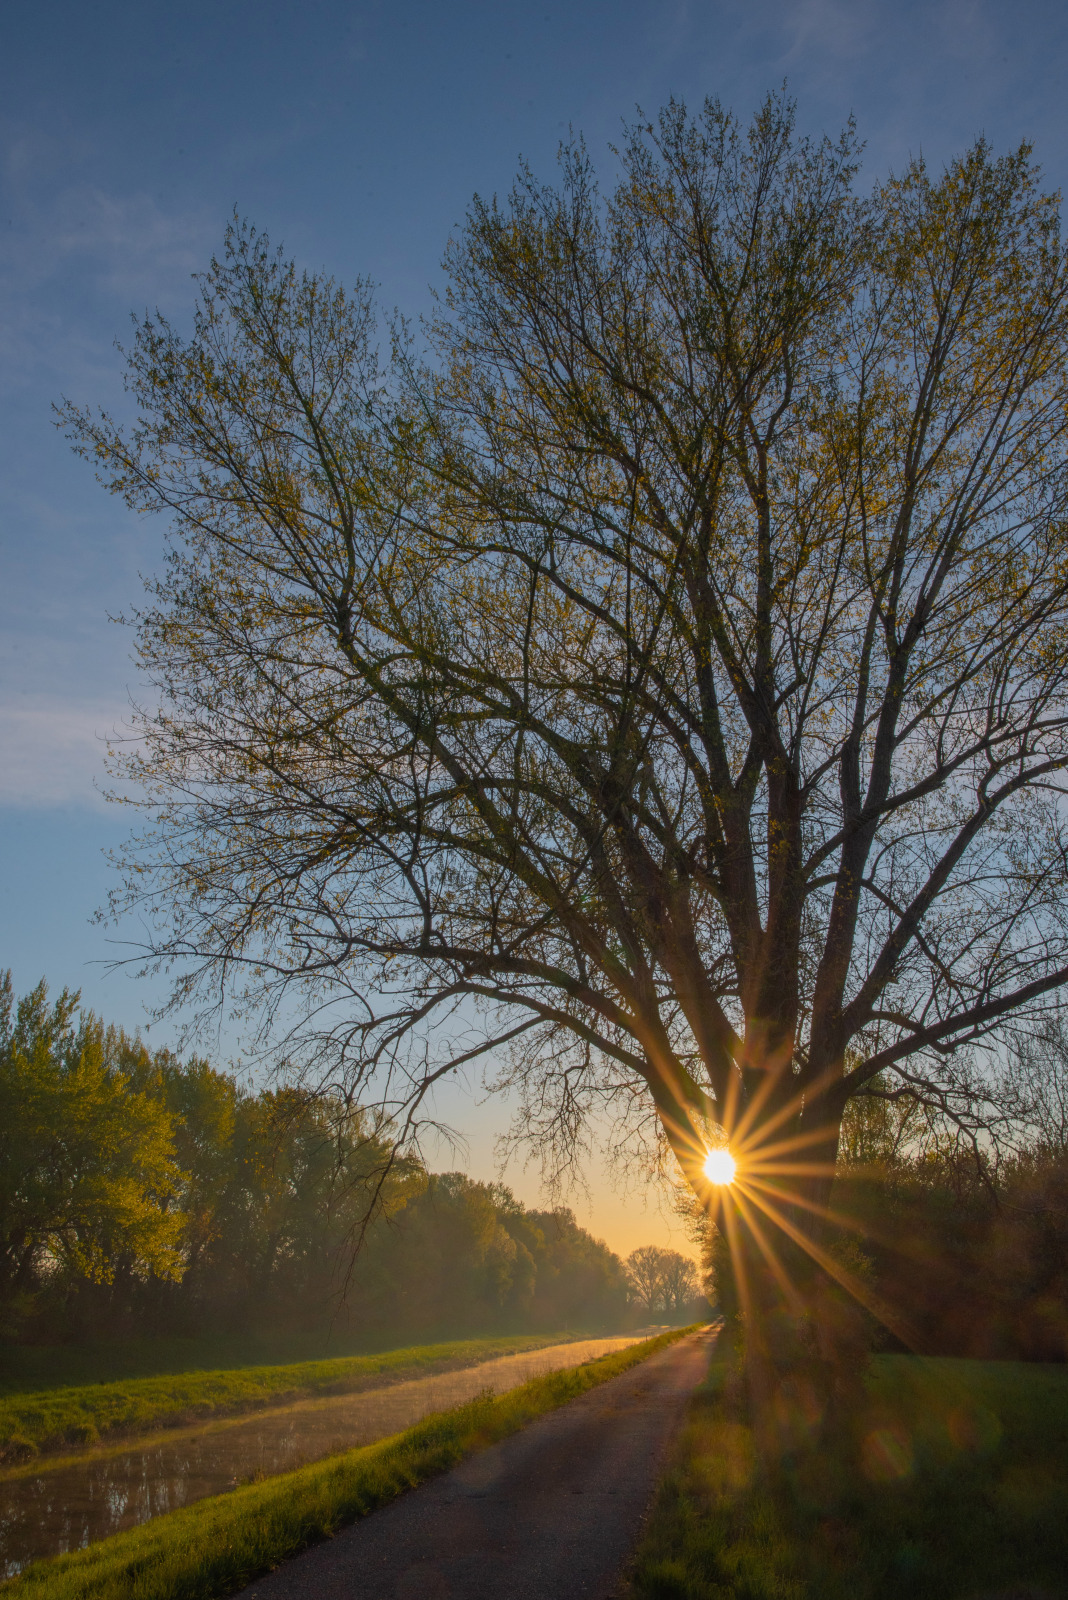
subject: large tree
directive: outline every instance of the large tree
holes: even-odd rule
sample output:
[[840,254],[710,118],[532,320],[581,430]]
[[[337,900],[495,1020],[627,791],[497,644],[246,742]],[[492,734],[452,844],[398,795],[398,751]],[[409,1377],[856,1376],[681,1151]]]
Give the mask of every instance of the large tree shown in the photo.
[[755,1251],[786,1234],[828,1262],[821,1235],[843,1108],[855,1094],[896,1083],[966,1123],[980,1113],[967,1047],[1047,1004],[1068,975],[1063,788],[1068,753],[1066,264],[1055,196],[1043,192],[1027,147],[997,159],[983,141],[936,175],[920,159],[861,197],[852,130],[835,143],[798,138],[788,104],[771,100],[746,132],[712,102],[694,119],[679,105],[628,131],[613,192],[603,195],[581,145],[564,150],[558,186],[541,188],[525,169],[505,202],[476,200],[446,259],[447,287],[420,354],[401,322],[381,354],[368,293],[300,272],[237,224],[201,282],[190,336],[155,315],[138,326],[127,373],[140,421],[131,429],[70,409],[79,446],[130,504],[171,518],[170,563],[138,620],[141,665],[157,691],[127,770],[146,787],[157,819],[131,863],[130,894],[154,913],[159,956],[185,962],[185,983],[305,997],[313,1033],[338,1047],[351,1083],[381,1073],[404,1134],[435,1077],[487,1047],[508,1048],[530,1136],[566,1147],[601,1095],[647,1110],[696,1184],[707,1142],[728,1136],[739,1165],[736,1203]]

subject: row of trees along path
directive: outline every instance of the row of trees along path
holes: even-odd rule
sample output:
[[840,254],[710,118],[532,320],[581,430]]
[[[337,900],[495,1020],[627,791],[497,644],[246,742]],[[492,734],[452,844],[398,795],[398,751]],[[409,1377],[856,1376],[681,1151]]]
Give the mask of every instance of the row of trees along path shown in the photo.
[[[196,1056],[184,1062],[77,1010],[77,996],[66,991],[50,1004],[43,983],[15,1003],[9,975],[0,975],[0,1339],[34,1343],[151,1335],[257,1334],[367,1340],[378,1343],[505,1330],[619,1329],[666,1315],[680,1321],[699,1314],[697,1269],[682,1253],[647,1245],[624,1261],[580,1226],[569,1209],[528,1210],[503,1184],[477,1182],[460,1173],[432,1174],[413,1155],[397,1160],[387,1128],[340,1099],[284,1089],[251,1090]],[[351,1242],[363,1234],[359,1259],[351,1260]]]

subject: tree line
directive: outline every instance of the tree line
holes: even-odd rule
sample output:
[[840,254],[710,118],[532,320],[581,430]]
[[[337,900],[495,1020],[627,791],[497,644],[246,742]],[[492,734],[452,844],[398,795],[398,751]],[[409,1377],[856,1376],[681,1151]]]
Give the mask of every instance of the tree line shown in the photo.
[[[396,1158],[390,1129],[360,1108],[290,1088],[249,1090],[202,1059],[180,1060],[82,1012],[69,990],[50,1003],[44,982],[16,1003],[9,973],[0,986],[0,1338],[46,1340],[111,1336],[310,1329],[329,1321],[336,1330],[380,1338],[490,1331],[617,1327],[659,1315],[682,1316],[699,1297],[693,1264],[675,1251],[645,1251],[641,1276],[561,1209],[527,1209],[501,1184],[475,1182],[459,1173],[433,1174],[413,1155]],[[650,1254],[659,1260],[660,1278],[648,1271]]]
[[[737,1263],[695,1199],[688,1204],[703,1270],[680,1252],[645,1245],[623,1261],[561,1209],[528,1210],[503,1185],[475,1182],[459,1173],[432,1174],[414,1156],[396,1157],[392,1132],[364,1110],[290,1088],[251,1091],[200,1058],[182,1061],[82,1012],[69,991],[50,1003],[44,983],[15,1003],[9,974],[0,983],[0,1339],[45,1341],[136,1334],[310,1330],[329,1321],[337,1331],[381,1339],[513,1330],[612,1328],[705,1313],[704,1289],[729,1313],[737,1308]],[[854,1100],[845,1120],[832,1200],[834,1257],[870,1307],[862,1337],[938,1353],[1068,1359],[1068,1025],[1051,1022],[1011,1059],[1005,1076],[1021,1115],[1000,1141],[964,1139],[918,1099],[877,1092]]]

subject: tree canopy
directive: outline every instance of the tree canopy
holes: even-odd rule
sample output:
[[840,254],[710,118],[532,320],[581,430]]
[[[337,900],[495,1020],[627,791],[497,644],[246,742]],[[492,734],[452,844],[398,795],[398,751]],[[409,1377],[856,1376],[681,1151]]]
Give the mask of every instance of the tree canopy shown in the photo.
[[582,144],[565,147],[555,187],[523,170],[506,199],[476,200],[446,256],[447,286],[421,352],[402,321],[380,346],[370,289],[299,271],[244,224],[203,276],[189,336],[156,314],[138,325],[127,368],[137,426],[69,408],[76,443],[130,505],[170,517],[170,562],[137,620],[141,664],[155,692],[125,771],[147,790],[156,823],[131,859],[130,897],[155,915],[157,957],[184,963],[181,997],[204,983],[272,1000],[302,995],[318,1045],[334,1047],[349,1085],[378,1076],[405,1133],[438,1075],[488,1049],[508,1047],[527,1135],[566,1153],[591,1108],[606,1099],[654,1120],[695,1183],[710,1121],[728,1130],[744,1191],[790,1232],[806,1234],[827,1196],[843,1108],[855,1094],[896,1084],[972,1128],[984,1115],[966,1047],[1047,1004],[1068,975],[1063,788],[1068,759],[1066,497],[1068,277],[1056,196],[1044,192],[1028,147],[998,158],[983,140],[935,174],[919,159],[860,194],[857,138],[802,139],[787,102],[770,99],[747,130],[712,101],[693,117],[679,104],[629,128],[614,189],[603,193]]
[[651,1314],[660,1313],[680,1314],[699,1299],[698,1272],[693,1261],[678,1251],[656,1246],[641,1246],[632,1251],[626,1262],[627,1276],[633,1298]]
[[50,1007],[43,982],[15,1005],[10,973],[0,973],[0,1333],[8,1334],[29,1305],[43,1273],[111,1282],[119,1263],[133,1271],[171,1279],[181,1274],[182,1222],[169,1205],[177,1196],[182,1176],[173,1157],[171,1118],[159,1100],[140,1091],[114,1059],[121,1037],[91,1017],[77,1018],[77,996],[65,990]]

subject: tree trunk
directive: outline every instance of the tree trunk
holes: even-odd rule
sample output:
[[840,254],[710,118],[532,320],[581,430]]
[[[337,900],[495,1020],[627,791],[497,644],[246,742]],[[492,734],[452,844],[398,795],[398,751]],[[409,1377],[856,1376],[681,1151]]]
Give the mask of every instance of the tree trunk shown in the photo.
[[[796,1165],[800,1171],[764,1176],[761,1172],[759,1133],[740,1154],[737,1182],[716,1192],[709,1211],[724,1241],[717,1252],[717,1279],[729,1273],[730,1285],[720,1297],[729,1320],[733,1320],[758,1448],[765,1462],[781,1464],[820,1448],[838,1433],[855,1405],[871,1345],[872,1320],[864,1306],[865,1287],[851,1267],[838,1259],[838,1233],[830,1206],[839,1131],[838,1117],[828,1117],[817,1138],[805,1142],[796,1163],[768,1160],[767,1166]],[[792,1128],[778,1127],[768,1140],[769,1146],[790,1144],[803,1127],[800,1118]],[[818,1126],[819,1107],[813,1106],[806,1121]]]

